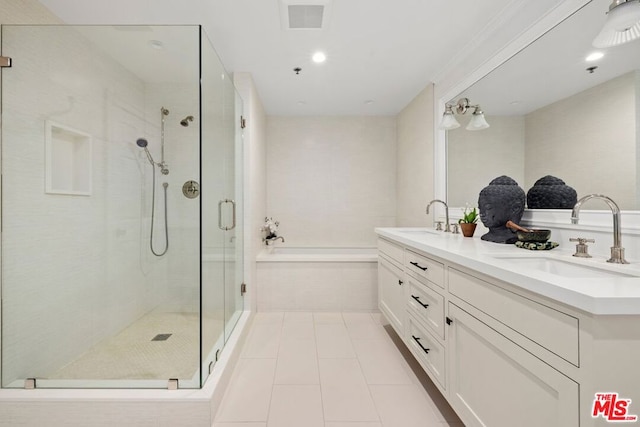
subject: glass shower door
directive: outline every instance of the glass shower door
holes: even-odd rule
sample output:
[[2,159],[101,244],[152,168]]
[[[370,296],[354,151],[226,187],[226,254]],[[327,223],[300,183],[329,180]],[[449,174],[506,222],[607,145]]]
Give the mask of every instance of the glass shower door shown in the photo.
[[236,164],[239,160],[237,153],[241,133],[239,127],[242,104],[236,93],[231,79],[225,71],[208,39],[202,35],[202,97],[201,110],[204,118],[201,143],[202,217],[201,233],[203,261],[202,286],[202,362],[203,382],[210,371],[226,341],[229,321],[236,322],[239,314],[236,309],[239,300],[241,305],[240,285],[243,275],[240,269],[242,265],[242,192],[241,168]]
[[244,302],[242,287],[244,275],[243,250],[243,226],[242,222],[244,215],[242,168],[243,154],[243,103],[230,78],[224,77],[223,83],[225,146],[223,151],[225,192],[227,199],[232,201],[231,211],[227,210],[226,214],[227,218],[231,217],[232,227],[227,227],[225,239],[224,251],[225,267],[224,271],[225,305],[225,341],[229,338],[243,310]]

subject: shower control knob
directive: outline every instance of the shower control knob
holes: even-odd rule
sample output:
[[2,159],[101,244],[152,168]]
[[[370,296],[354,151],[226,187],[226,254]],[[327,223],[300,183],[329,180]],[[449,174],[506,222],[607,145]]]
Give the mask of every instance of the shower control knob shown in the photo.
[[200,193],[199,187],[199,183],[196,181],[191,180],[186,182],[185,182],[182,188],[182,189],[184,196],[190,199],[193,199],[198,197]]

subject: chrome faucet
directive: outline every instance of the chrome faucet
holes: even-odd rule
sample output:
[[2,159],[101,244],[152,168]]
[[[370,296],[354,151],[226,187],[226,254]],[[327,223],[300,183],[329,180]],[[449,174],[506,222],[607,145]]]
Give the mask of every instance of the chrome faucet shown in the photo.
[[261,239],[266,243],[267,247],[268,246],[270,242],[274,242],[279,239],[281,239],[284,244],[285,240],[282,236],[277,236],[275,237],[270,237]]
[[572,209],[571,222],[573,224],[578,224],[580,210],[583,203],[591,199],[600,199],[606,202],[613,214],[613,245],[611,248],[611,258],[606,261],[610,263],[628,264],[624,257],[624,249],[621,244],[620,216],[620,210],[616,203],[610,198],[606,196],[597,194],[591,194],[580,198]]
[[444,232],[451,232],[451,230],[449,220],[449,214],[448,207],[447,203],[443,201],[438,199],[433,199],[435,200],[430,201],[427,206],[426,209],[426,214],[429,214],[429,209],[432,204],[436,202],[441,203],[444,205],[445,209],[445,214],[446,220]]

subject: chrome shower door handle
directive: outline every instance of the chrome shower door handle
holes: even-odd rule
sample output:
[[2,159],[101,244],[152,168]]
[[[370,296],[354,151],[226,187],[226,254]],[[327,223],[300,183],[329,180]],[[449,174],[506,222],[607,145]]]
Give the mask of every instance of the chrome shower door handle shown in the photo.
[[[229,199],[219,200],[218,207],[218,225],[221,230],[226,231],[233,230],[236,226],[236,204],[234,200]],[[226,203],[232,203],[232,223],[231,227],[223,226],[222,223],[222,205]]]
[[218,225],[219,229],[223,230],[227,230],[227,228],[222,226],[222,206],[225,202],[225,200],[220,200],[218,204]]
[[228,202],[232,204],[232,226],[227,230],[232,230],[236,228],[236,204],[234,200],[227,199],[227,203]]

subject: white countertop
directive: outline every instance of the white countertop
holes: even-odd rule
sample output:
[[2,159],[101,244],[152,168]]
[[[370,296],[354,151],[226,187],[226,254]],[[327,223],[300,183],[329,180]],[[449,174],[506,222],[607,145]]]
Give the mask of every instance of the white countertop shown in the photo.
[[[572,257],[573,252],[561,247],[547,251],[537,251],[522,249],[515,246],[482,241],[479,235],[469,239],[459,234],[444,233],[424,228],[375,228],[378,235],[395,241],[403,245],[460,265],[586,312],[598,315],[640,315],[640,263],[621,265],[607,263],[605,258],[595,257],[587,259]],[[580,273],[581,278],[571,277],[570,273],[557,274],[522,265],[519,261],[532,261],[548,259],[563,261],[563,265],[595,269],[593,275]],[[620,277],[613,276],[620,273]]]

